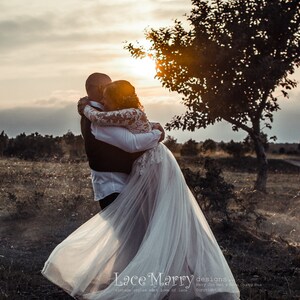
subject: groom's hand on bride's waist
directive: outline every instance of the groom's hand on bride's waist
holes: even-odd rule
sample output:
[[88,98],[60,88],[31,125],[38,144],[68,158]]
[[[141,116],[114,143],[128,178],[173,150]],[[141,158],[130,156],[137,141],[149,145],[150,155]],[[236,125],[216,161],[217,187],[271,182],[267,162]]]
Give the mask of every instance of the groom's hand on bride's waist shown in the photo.
[[79,114],[82,115],[83,115],[83,111],[86,105],[89,104],[89,100],[87,96],[86,97],[80,98],[80,99],[77,104],[77,109]]

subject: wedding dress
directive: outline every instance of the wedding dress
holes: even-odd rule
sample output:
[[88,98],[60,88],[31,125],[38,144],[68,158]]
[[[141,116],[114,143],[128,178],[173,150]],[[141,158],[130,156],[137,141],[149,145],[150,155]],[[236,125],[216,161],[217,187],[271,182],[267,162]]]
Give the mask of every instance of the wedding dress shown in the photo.
[[[187,186],[181,171],[173,155],[162,143],[145,153],[135,163],[124,189],[115,201],[81,226],[54,249],[44,266],[42,274],[76,299],[107,300],[139,300],[170,299],[175,300],[210,299],[239,299],[239,290],[229,267],[207,222],[193,195]],[[131,123],[125,122],[128,128],[139,130],[138,122]],[[91,118],[94,113],[88,108],[84,112]],[[102,120],[102,124],[111,125]],[[142,116],[134,116],[140,120]],[[129,109],[126,114],[131,114]]]

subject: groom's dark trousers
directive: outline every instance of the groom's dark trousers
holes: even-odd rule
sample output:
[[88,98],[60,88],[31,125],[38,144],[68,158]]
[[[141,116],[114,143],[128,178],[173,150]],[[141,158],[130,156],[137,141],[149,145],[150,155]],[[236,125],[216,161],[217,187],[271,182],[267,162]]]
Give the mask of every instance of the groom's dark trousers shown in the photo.
[[100,200],[99,201],[100,208],[103,210],[105,207],[109,205],[118,197],[119,193],[115,193],[111,194]]

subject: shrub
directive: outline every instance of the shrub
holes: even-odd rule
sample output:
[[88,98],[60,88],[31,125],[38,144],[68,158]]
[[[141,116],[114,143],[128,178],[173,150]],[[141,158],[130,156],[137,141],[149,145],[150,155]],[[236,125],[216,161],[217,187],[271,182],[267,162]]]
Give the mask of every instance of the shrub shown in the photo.
[[192,190],[201,208],[205,211],[214,211],[221,212],[225,216],[227,221],[230,221],[228,206],[230,200],[236,200],[236,196],[234,192],[234,185],[227,183],[221,175],[222,172],[220,168],[218,168],[214,160],[207,158],[204,163],[204,167],[206,171],[205,177],[201,177],[200,172],[193,172],[188,168],[182,170],[188,185]]
[[282,146],[279,150],[279,154],[285,154],[286,152],[285,148],[283,147]]
[[225,145],[225,151],[229,154],[233,156],[234,158],[238,158],[242,157],[249,151],[248,147],[243,144],[245,143],[238,142],[234,142],[232,139],[230,142]]
[[163,143],[164,143],[164,144],[170,151],[175,152],[176,152],[178,146],[177,139],[176,139],[173,137],[172,136],[168,135]]
[[191,139],[189,140],[183,144],[181,149],[180,152],[182,156],[196,156],[198,154],[197,143],[195,140]]
[[208,139],[204,141],[201,147],[201,151],[204,153],[209,152],[215,152],[217,149],[217,145],[215,141],[211,139]]

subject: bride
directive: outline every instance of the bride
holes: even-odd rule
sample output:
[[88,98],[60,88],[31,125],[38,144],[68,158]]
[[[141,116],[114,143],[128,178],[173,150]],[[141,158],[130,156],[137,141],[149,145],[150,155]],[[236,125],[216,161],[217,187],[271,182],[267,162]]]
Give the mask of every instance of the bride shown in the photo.
[[[199,299],[240,299],[239,290],[229,267],[206,220],[193,195],[187,186],[181,171],[173,155],[162,143],[148,151],[136,160],[125,187],[116,200],[77,229],[55,248],[44,265],[42,274],[76,299],[107,300],[126,299],[143,300],[164,299],[188,300]],[[86,117],[101,126],[124,126],[134,133],[147,132],[151,127],[133,87],[128,81],[121,80],[110,83],[105,89],[103,102],[106,112],[100,112],[89,106],[85,100],[79,101],[79,107]]]

